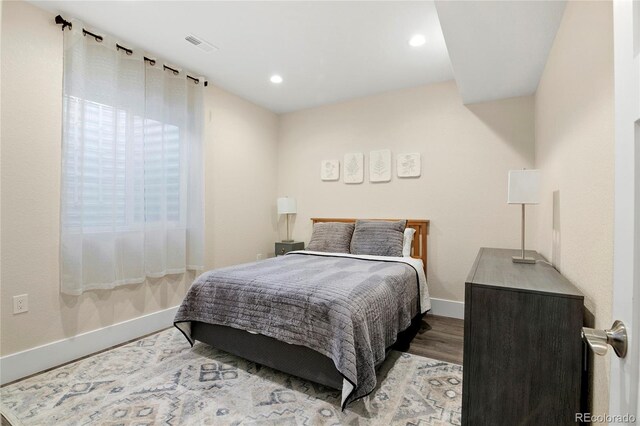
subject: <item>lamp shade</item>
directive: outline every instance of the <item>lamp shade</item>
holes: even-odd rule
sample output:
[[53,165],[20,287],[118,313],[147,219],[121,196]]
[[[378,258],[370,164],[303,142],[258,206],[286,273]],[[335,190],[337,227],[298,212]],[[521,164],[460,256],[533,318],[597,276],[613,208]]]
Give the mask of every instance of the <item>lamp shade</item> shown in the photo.
[[539,191],[540,193],[540,175],[539,170],[510,170],[508,176],[508,204],[538,204],[540,201]]
[[277,208],[278,214],[295,214],[297,209],[296,202],[294,198],[286,197],[282,197],[277,199]]

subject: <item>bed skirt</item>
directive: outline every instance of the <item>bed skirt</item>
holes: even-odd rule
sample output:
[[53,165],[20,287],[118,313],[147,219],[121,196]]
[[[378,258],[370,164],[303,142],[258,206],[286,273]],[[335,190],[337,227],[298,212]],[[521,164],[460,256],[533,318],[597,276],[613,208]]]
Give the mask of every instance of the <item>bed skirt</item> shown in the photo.
[[[191,333],[193,338],[216,348],[233,354],[262,365],[339,390],[343,387],[343,377],[338,371],[330,358],[304,346],[286,343],[271,337],[253,333],[227,326],[217,325],[194,321],[191,325]],[[399,334],[396,343],[387,350],[394,349],[406,352],[412,340],[419,330],[423,314],[418,314],[413,319],[410,326]]]

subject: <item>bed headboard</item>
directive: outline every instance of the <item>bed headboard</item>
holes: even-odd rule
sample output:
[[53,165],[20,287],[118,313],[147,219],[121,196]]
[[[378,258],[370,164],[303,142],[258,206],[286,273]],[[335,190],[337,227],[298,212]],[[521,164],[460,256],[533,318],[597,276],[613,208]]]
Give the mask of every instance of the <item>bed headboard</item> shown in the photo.
[[[409,219],[406,226],[409,227],[414,228],[416,231],[412,244],[411,257],[418,258],[423,261],[424,269],[426,275],[427,267],[427,239],[429,227],[429,220],[415,220]],[[354,218],[311,218],[313,224],[321,222],[334,222],[353,223],[357,220]],[[395,221],[402,219],[365,219],[368,220]]]

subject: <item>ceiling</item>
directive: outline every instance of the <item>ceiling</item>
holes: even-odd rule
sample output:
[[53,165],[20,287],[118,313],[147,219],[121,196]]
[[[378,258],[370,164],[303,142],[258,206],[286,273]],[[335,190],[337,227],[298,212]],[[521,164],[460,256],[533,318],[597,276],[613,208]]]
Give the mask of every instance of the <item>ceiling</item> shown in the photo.
[[[125,2],[109,1],[32,1],[33,3],[56,14],[61,13],[65,19],[78,18],[87,25],[114,35],[126,45],[137,46],[174,64],[207,77],[210,82],[275,112],[282,113],[364,96],[385,91],[449,80],[454,76],[433,1],[411,2],[228,2],[146,1]],[[206,53],[183,40],[187,34],[193,34],[215,45],[219,49]],[[422,47],[409,47],[408,40],[416,33],[425,34],[427,41]],[[269,81],[272,74],[280,74],[284,81],[277,86]]]
[[[31,0],[33,4],[70,19],[79,19],[97,32],[106,31],[120,39],[126,46],[136,46],[179,67],[204,76],[213,84],[278,113],[288,112],[365,96],[386,91],[455,79],[464,103],[474,103],[532,94],[536,90],[565,7],[565,1],[425,1],[415,2],[393,1],[356,2],[302,1],[288,2],[262,1],[83,1]],[[191,33],[218,47],[210,52],[204,52],[183,39]],[[411,47],[407,41],[415,34],[424,34],[427,42],[419,47]],[[270,76],[280,74],[284,81],[280,84],[270,83]]]
[[533,94],[536,90],[565,8],[566,1],[437,1],[436,6],[458,87],[463,100],[466,104]]

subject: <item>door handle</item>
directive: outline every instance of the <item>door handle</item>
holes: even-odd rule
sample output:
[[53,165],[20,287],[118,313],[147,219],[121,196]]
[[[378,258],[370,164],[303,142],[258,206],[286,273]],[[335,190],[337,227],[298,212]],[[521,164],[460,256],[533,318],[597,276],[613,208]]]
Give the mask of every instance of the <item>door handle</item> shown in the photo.
[[623,322],[616,320],[610,329],[602,330],[585,327],[583,327],[581,332],[582,338],[589,346],[594,353],[602,356],[606,354],[608,349],[609,344],[619,358],[625,358],[627,351],[627,335],[626,328]]

